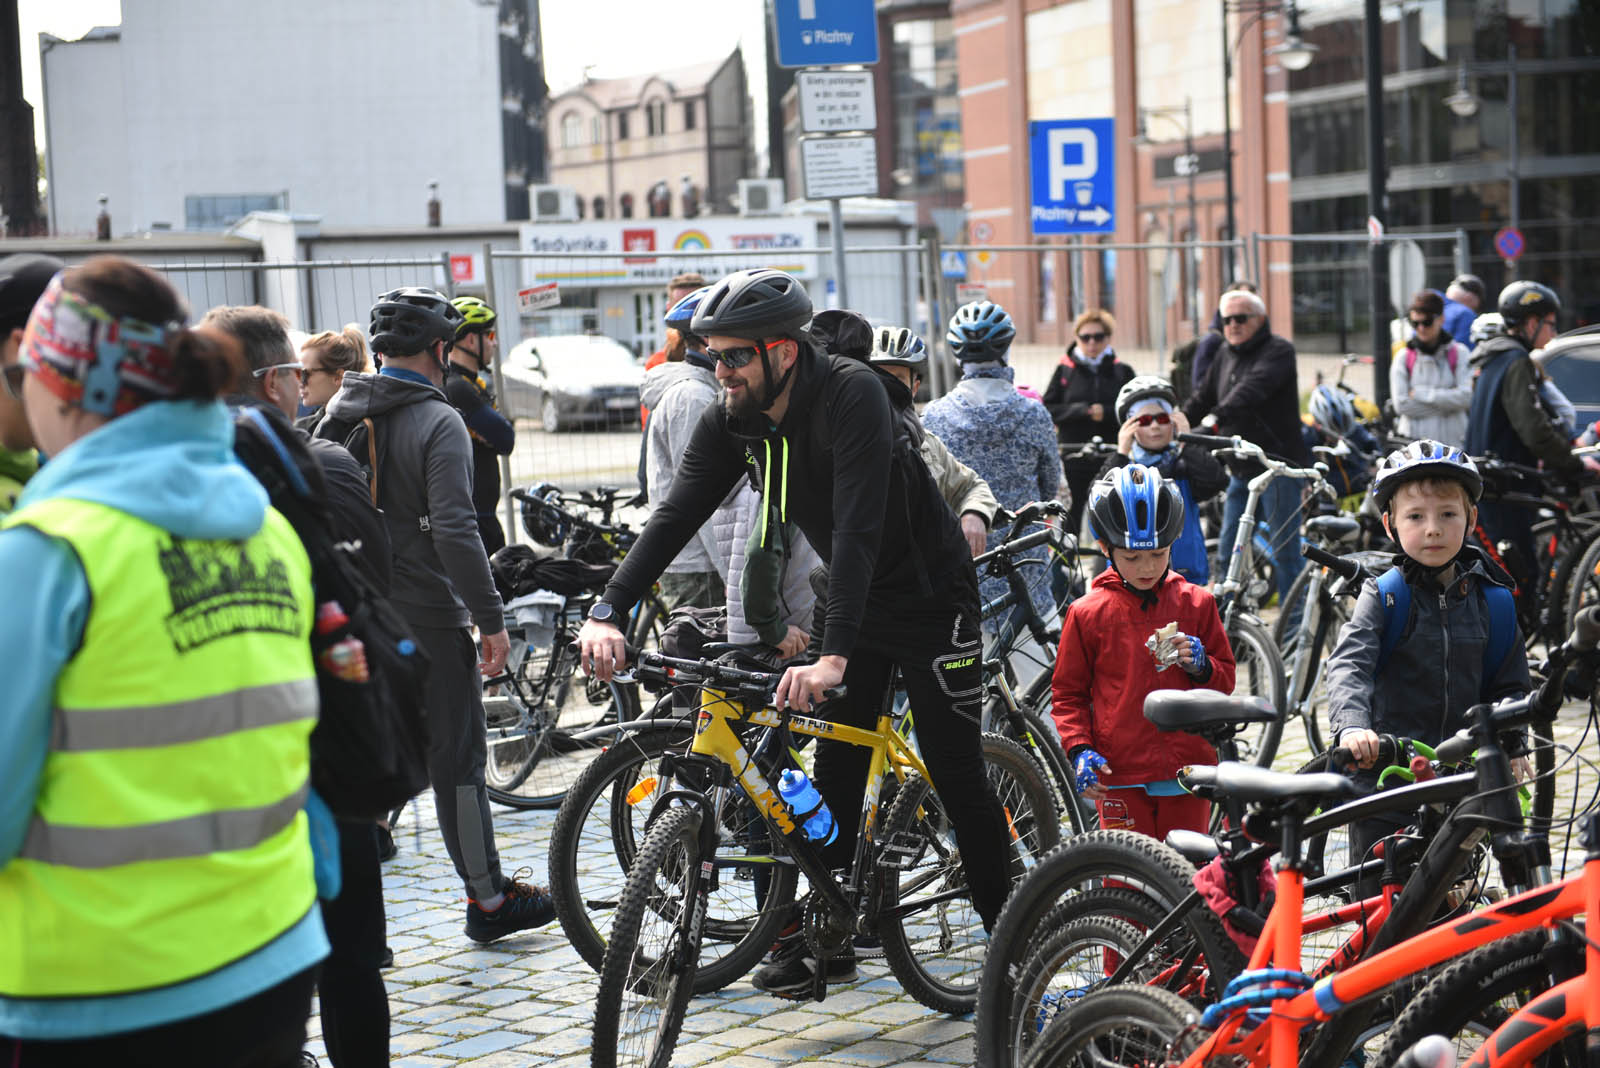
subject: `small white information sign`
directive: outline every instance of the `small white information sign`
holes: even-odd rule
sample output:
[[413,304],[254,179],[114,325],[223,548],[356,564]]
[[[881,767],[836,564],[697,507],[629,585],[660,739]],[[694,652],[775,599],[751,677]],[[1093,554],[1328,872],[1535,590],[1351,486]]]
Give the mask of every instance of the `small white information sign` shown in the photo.
[[801,71],[796,76],[803,133],[831,133],[847,131],[875,130],[877,126],[873,76],[870,71]]
[[557,282],[550,282],[517,291],[519,308],[524,313],[547,307],[557,306],[561,303]]
[[869,134],[805,138],[800,142],[805,192],[807,199],[824,199],[857,196],[877,196],[879,192],[875,138]]

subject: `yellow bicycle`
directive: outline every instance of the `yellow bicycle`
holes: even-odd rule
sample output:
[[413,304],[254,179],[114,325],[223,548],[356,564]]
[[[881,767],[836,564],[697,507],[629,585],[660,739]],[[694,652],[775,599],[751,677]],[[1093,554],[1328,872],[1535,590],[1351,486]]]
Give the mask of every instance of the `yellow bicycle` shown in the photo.
[[[628,873],[603,957],[594,1029],[593,1064],[598,1068],[626,1065],[667,1066],[695,986],[703,940],[722,942],[718,965],[748,968],[758,961],[791,911],[801,871],[812,889],[801,903],[804,936],[819,963],[813,997],[822,999],[828,960],[846,951],[858,933],[880,938],[886,962],[910,995],[939,1012],[972,1012],[987,941],[969,895],[944,802],[933,792],[925,765],[906,739],[896,732],[887,704],[872,731],[772,708],[779,673],[745,670],[725,663],[640,653],[634,675],[639,681],[700,686],[700,704],[688,753],[664,755],[660,775],[671,785],[658,793],[645,835]],[[807,813],[794,814],[780,796],[775,780],[787,763],[792,734],[865,747],[871,753],[852,866],[843,875],[832,872],[801,827]],[[1014,879],[1060,840],[1060,823],[1049,788],[1032,758],[1010,740],[987,734],[983,752],[1008,822]],[[729,884],[747,887],[750,909],[735,931],[723,891]]]

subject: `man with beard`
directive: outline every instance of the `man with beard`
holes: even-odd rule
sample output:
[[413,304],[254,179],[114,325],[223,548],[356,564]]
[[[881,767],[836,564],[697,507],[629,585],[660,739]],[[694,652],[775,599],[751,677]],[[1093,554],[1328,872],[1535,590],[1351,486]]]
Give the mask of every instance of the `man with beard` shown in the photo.
[[[734,273],[716,284],[699,304],[690,329],[707,340],[724,402],[707,410],[691,439],[676,479],[579,634],[584,668],[604,680],[626,659],[619,621],[751,467],[768,503],[776,501],[830,566],[820,660],[787,669],[777,691],[776,704],[808,713],[828,688],[845,683],[849,694],[826,709],[831,720],[871,730],[895,666],[917,713],[918,744],[940,795],[965,799],[950,810],[974,907],[990,928],[1008,892],[1007,830],[1004,815],[985,774],[978,725],[982,693],[976,573],[961,529],[907,435],[898,431],[882,376],[862,362],[821,353],[806,330],[813,308],[800,282],[781,271],[762,269]],[[861,810],[867,751],[821,740],[816,753],[814,778],[829,808],[844,822]],[[757,986],[778,996],[806,997],[818,967],[802,937],[754,977]],[[848,868],[856,846],[852,836],[843,835],[821,851],[832,868]],[[829,960],[827,982],[848,982],[856,976],[852,955]]]

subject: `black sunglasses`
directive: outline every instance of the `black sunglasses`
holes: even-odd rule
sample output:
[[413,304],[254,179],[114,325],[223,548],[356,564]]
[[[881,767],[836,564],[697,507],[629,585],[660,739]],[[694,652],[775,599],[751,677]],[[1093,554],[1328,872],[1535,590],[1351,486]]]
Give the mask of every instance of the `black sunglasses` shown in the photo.
[[1078,340],[1088,343],[1088,342],[1097,343],[1105,341],[1110,335],[1104,332],[1092,332],[1090,333],[1081,333],[1077,335]]
[[768,349],[767,345],[761,344],[757,346],[745,346],[718,350],[707,348],[705,353],[715,361],[727,367],[731,370],[735,370],[745,367],[754,359]]
[[1243,313],[1239,314],[1227,315],[1221,317],[1222,323],[1226,325],[1246,325],[1254,316],[1248,313]]
[[22,401],[22,389],[23,381],[26,371],[20,364],[6,366],[3,370],[4,382],[7,393],[18,401]]
[[1426,328],[1432,325],[1436,320],[1436,316],[1431,315],[1427,315],[1420,318],[1410,318],[1409,321],[1413,327],[1422,328]]

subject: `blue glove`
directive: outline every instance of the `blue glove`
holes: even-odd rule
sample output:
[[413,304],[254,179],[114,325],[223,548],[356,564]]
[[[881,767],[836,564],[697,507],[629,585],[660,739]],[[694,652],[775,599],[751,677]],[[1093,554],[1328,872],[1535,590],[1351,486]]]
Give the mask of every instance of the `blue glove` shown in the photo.
[[1205,676],[1209,670],[1208,658],[1202,641],[1197,636],[1189,635],[1190,651],[1193,665],[1182,665],[1187,673],[1197,678]]
[[1091,748],[1083,748],[1074,760],[1075,783],[1080,793],[1092,786],[1100,785],[1097,772],[1111,770],[1108,763],[1101,754]]

